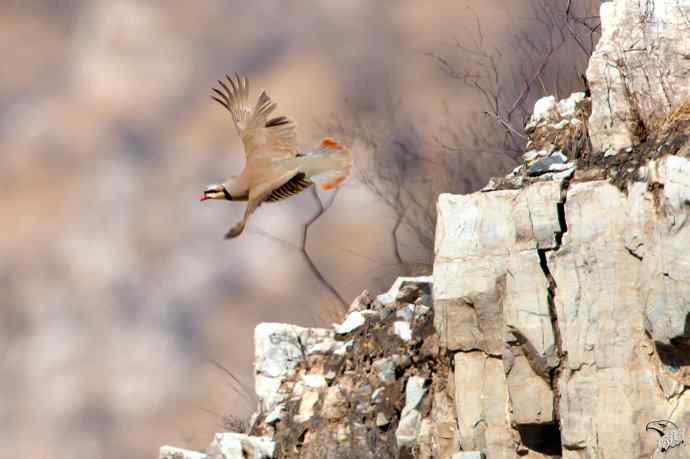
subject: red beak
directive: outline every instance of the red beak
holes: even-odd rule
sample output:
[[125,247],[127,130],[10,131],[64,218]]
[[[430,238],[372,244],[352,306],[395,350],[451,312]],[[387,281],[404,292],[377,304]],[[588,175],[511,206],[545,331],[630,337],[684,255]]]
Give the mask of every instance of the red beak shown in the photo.
[[204,194],[203,194],[200,199],[200,201],[204,201],[208,199],[210,199]]

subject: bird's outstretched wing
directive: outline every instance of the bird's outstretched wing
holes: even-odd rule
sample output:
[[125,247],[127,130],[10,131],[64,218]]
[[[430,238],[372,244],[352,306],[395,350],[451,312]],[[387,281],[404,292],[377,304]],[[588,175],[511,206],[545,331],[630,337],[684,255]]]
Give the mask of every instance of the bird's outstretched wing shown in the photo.
[[268,118],[278,105],[263,90],[254,107],[249,104],[249,83],[247,78],[235,74],[234,78],[226,75],[228,85],[219,79],[218,83],[222,89],[213,88],[214,93],[211,97],[230,112],[239,135],[244,145],[248,163],[263,159],[284,159],[295,157],[298,152],[296,141],[296,124],[290,119],[284,116]]

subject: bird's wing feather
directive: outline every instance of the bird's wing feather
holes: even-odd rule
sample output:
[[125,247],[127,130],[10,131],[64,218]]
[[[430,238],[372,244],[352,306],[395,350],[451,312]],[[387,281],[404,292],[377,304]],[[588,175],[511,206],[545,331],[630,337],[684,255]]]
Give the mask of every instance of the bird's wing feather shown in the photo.
[[241,77],[235,73],[234,78],[226,75],[229,86],[218,80],[222,90],[214,88],[212,98],[226,108],[230,113],[239,135],[243,142],[248,162],[264,159],[281,159],[290,158],[297,155],[296,128],[295,122],[284,116],[268,118],[278,105],[263,90],[253,108],[249,104],[249,83],[246,77]]

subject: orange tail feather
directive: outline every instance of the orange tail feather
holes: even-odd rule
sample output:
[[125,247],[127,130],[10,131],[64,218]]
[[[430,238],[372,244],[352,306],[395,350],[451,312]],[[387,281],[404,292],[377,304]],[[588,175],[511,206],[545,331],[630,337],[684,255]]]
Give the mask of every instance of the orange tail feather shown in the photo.
[[340,144],[330,137],[326,137],[320,142],[320,150],[329,150],[333,155],[344,156],[342,160],[347,161],[347,166],[343,168],[339,174],[334,176],[324,183],[320,184],[320,187],[324,190],[331,190],[336,188],[343,184],[348,179],[351,174],[352,168],[351,152],[344,146]]

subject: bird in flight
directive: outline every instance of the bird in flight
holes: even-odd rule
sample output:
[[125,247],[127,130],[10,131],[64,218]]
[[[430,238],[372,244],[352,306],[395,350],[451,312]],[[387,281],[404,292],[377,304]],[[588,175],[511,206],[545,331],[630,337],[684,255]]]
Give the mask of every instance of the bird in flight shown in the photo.
[[225,239],[235,238],[241,234],[254,211],[264,202],[276,202],[292,197],[318,182],[323,190],[334,189],[346,181],[352,170],[352,155],[350,150],[330,138],[324,138],[319,146],[308,152],[299,152],[296,140],[296,123],[286,116],[269,117],[277,105],[263,90],[254,106],[249,104],[249,83],[247,78],[235,74],[234,78],[226,75],[227,84],[219,80],[220,88],[214,88],[212,98],[229,111],[245,150],[246,164],[242,173],[219,184],[208,185],[200,200],[216,199],[247,202],[243,219],[226,233]]

